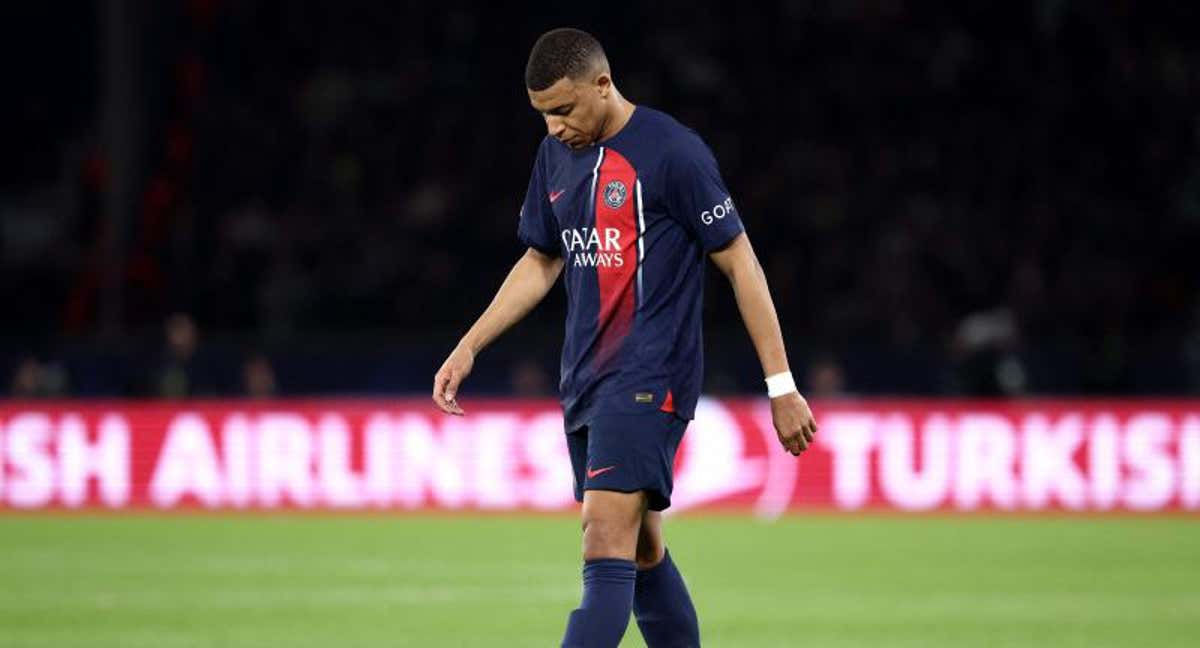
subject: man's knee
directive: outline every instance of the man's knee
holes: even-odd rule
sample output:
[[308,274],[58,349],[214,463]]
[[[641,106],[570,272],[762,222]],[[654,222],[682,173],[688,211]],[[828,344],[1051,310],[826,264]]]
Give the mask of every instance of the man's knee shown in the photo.
[[645,509],[645,496],[641,493],[622,493],[610,491],[587,491],[584,498],[583,515],[584,559],[615,558],[635,560],[642,514]]
[[639,530],[636,553],[637,568],[642,570],[650,569],[659,564],[664,557],[665,545],[662,535],[661,527],[662,513],[654,511],[645,511]]

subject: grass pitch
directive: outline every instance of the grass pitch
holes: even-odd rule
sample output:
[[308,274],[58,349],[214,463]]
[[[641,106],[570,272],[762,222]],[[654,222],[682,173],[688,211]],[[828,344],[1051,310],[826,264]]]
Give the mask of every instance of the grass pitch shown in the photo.
[[[0,516],[0,646],[98,648],[444,646],[557,646],[568,613],[579,601],[578,525],[568,517],[280,516]],[[747,518],[684,516],[667,521],[669,544],[693,591],[707,647],[1015,647],[1200,646],[1200,520],[1195,518],[933,517],[797,516],[771,524]],[[622,646],[644,646],[632,621]]]

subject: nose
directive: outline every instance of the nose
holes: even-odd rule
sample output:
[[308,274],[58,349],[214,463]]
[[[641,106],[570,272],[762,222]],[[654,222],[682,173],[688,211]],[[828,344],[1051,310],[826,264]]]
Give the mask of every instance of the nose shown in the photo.
[[547,115],[545,116],[547,128],[549,135],[557,138],[564,132],[565,126],[561,117],[554,115]]

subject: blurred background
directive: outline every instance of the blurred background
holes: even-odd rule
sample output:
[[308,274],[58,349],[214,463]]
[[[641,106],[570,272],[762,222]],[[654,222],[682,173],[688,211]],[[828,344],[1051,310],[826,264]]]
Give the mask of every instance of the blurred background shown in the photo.
[[[807,1],[764,2],[747,12],[674,2],[568,8],[562,3],[346,3],[194,0],[22,4],[7,6],[11,71],[1,119],[5,154],[0,160],[0,368],[10,397],[197,396],[424,393],[442,357],[488,302],[517,255],[516,217],[544,124],[528,105],[521,75],[529,49],[540,32],[567,24],[590,30],[605,44],[619,88],[632,101],[665,110],[698,131],[714,150],[769,277],[797,375],[811,395],[1086,395],[1185,394],[1200,391],[1200,64],[1197,9],[1190,3]],[[555,393],[564,298],[558,288],[529,320],[486,352],[466,388],[477,394],[540,396]],[[707,390],[717,394],[761,391],[760,370],[724,280],[710,271],[706,314]]]

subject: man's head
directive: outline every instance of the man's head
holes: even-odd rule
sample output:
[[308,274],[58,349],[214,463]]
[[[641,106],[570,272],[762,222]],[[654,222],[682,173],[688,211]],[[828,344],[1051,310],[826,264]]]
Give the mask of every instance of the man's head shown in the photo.
[[599,140],[620,98],[613,83],[607,59],[599,42],[587,32],[570,28],[558,28],[545,33],[536,41],[526,66],[525,79],[531,105],[545,117],[548,133],[573,148],[583,148]]

